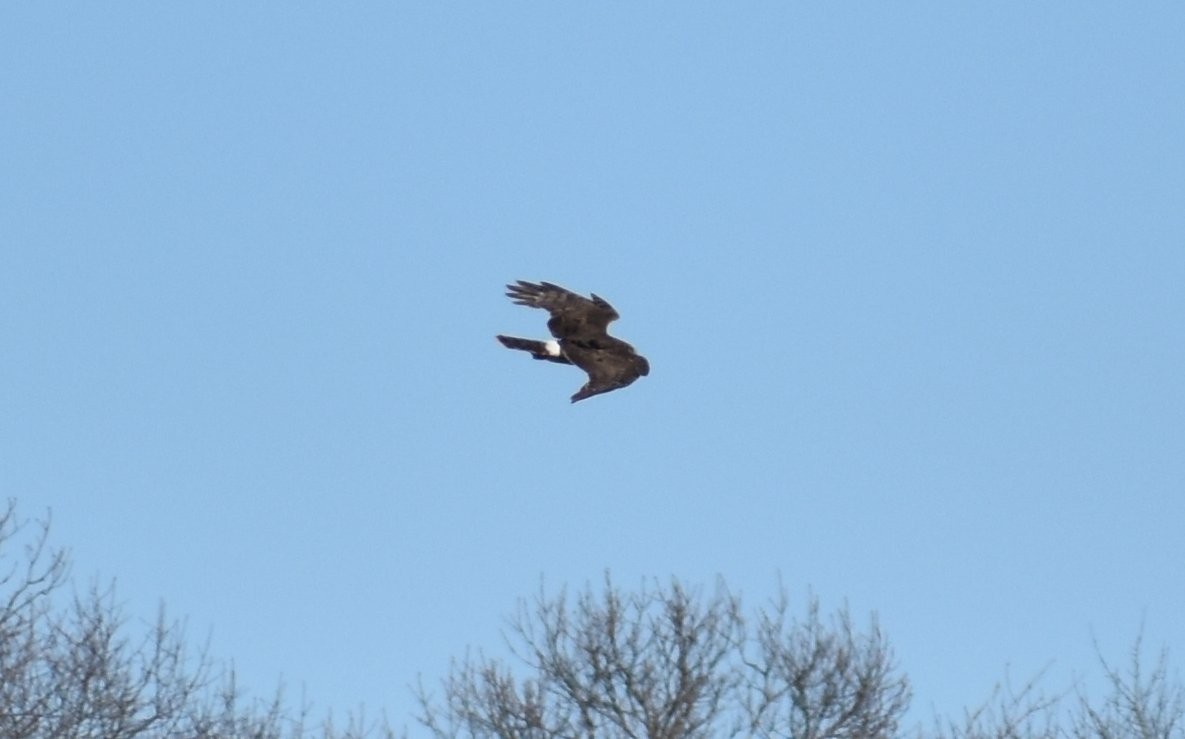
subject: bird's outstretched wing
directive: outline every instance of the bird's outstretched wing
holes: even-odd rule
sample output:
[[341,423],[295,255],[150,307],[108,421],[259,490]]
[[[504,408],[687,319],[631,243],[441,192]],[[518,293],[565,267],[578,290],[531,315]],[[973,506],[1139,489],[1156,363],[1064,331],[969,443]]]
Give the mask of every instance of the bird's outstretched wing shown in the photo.
[[549,329],[555,338],[588,341],[606,337],[608,324],[620,317],[615,309],[606,301],[594,294],[587,298],[548,282],[532,283],[520,280],[513,284],[507,284],[507,294],[516,304],[545,309],[552,315],[548,322]]
[[586,347],[569,342],[565,349],[569,360],[587,373],[589,380],[571,399],[573,403],[596,395],[628,386],[640,377],[649,374],[649,364],[647,360],[636,353],[630,345],[609,336],[609,342],[607,346]]

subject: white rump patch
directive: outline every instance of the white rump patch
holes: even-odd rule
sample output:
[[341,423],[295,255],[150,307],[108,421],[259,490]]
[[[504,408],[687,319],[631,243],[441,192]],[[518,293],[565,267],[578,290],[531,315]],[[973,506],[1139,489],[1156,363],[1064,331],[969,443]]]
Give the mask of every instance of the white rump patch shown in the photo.
[[560,347],[557,341],[553,340],[549,340],[544,343],[546,353],[550,356],[557,357],[561,355]]

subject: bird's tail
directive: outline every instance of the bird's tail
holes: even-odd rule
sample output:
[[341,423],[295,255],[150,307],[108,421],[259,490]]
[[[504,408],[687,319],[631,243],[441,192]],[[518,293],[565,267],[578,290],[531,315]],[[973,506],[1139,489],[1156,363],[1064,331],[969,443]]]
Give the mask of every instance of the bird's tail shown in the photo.
[[558,363],[567,364],[571,363],[563,354],[558,343],[554,341],[541,341],[501,335],[497,335],[497,339],[508,348],[529,352],[536,360],[546,360]]

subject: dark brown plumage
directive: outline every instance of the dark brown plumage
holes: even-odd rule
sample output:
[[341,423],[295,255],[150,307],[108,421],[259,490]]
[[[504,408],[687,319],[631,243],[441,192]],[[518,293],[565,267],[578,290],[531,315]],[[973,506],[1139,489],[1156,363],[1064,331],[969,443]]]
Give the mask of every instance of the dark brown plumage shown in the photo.
[[631,345],[609,335],[607,325],[620,316],[609,303],[594,294],[587,298],[548,282],[533,283],[521,281],[507,285],[507,295],[517,304],[547,310],[550,314],[548,328],[556,341],[549,342],[498,335],[498,340],[506,347],[528,352],[536,359],[575,365],[587,373],[589,380],[571,399],[573,403],[595,395],[625,387],[649,373],[649,364]]

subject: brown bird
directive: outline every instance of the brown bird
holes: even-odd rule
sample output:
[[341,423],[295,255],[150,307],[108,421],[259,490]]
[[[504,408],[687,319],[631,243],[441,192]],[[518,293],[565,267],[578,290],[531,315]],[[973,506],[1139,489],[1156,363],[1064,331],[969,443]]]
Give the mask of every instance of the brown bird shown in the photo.
[[649,363],[629,344],[608,334],[606,327],[620,316],[608,302],[594,294],[587,298],[548,282],[532,283],[521,280],[507,286],[507,294],[516,304],[545,309],[551,314],[547,325],[555,340],[543,341],[498,335],[497,339],[506,347],[529,352],[535,359],[574,365],[588,373],[588,382],[570,398],[573,403],[595,395],[626,387],[649,372]]

